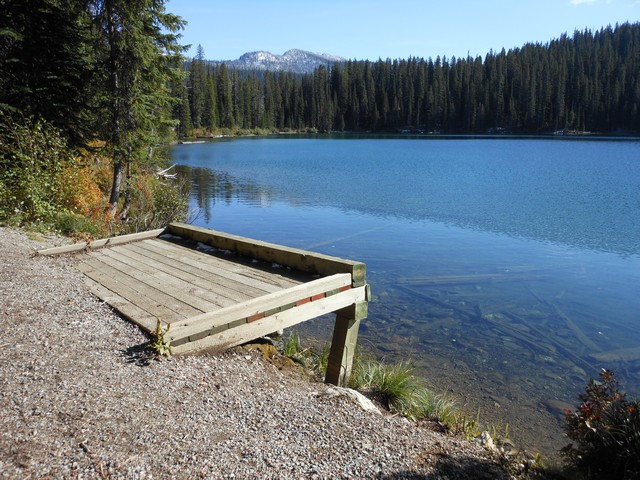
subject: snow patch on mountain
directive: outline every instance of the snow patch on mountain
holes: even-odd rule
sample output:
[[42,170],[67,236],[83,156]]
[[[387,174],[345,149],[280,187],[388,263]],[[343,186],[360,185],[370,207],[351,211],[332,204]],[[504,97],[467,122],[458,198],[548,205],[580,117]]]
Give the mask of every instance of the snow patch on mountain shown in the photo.
[[297,49],[290,49],[282,55],[278,55],[265,51],[258,51],[246,53],[236,60],[222,61],[213,61],[212,64],[220,64],[225,63],[227,66],[241,70],[274,71],[289,71],[300,74],[305,73],[310,73],[323,64],[325,66],[346,61],[343,57],[327,54],[320,54]]

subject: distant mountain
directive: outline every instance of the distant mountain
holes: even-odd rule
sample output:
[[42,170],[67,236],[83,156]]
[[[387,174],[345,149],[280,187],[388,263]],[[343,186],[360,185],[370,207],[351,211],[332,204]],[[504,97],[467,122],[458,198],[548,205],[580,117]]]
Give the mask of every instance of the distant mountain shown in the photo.
[[300,74],[313,72],[318,67],[322,65],[326,66],[347,60],[338,56],[326,54],[319,54],[297,49],[290,49],[282,55],[277,55],[264,51],[260,51],[245,53],[238,60],[218,61],[210,61],[211,64],[218,65],[224,63],[228,66],[241,70],[276,71],[289,71]]

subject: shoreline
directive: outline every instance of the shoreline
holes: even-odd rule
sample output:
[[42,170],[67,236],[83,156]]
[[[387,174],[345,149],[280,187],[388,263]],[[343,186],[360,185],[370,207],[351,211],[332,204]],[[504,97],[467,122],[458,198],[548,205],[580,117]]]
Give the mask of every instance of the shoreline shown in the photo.
[[81,275],[74,267],[78,257],[31,257],[32,250],[62,242],[55,237],[40,243],[28,239],[25,233],[0,227],[3,267],[0,282],[4,293],[1,305],[4,355],[0,359],[3,382],[0,400],[4,406],[0,439],[0,473],[7,478],[51,477],[138,478],[174,476],[180,478],[412,478],[423,474],[454,478],[513,478],[500,467],[500,460],[475,442],[440,434],[397,417],[364,412],[343,398],[326,397],[327,385],[315,383],[264,361],[261,355],[241,348],[213,356],[176,357],[163,361],[149,360],[139,350],[147,337],[90,294]]
[[303,130],[299,131],[284,131],[262,132],[247,130],[234,133],[215,133],[179,138],[170,144],[198,144],[216,140],[253,137],[283,137],[290,136],[337,137],[389,138],[422,139],[470,139],[487,140],[496,139],[507,140],[528,139],[578,141],[583,140],[616,141],[640,141],[640,134],[634,134],[630,132],[610,133],[596,132],[584,132],[570,131],[561,133],[555,132],[537,132],[499,133],[495,132],[475,133],[455,133],[406,131],[382,132],[318,131]]

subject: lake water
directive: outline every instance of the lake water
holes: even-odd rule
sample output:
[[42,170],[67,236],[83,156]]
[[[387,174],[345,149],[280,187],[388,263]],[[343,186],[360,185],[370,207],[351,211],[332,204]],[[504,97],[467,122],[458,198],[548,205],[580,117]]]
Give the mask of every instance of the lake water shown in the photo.
[[[181,175],[191,178],[191,201],[196,225],[365,262],[374,297],[368,319],[361,328],[360,344],[386,360],[408,359],[433,388],[451,393],[474,416],[479,409],[482,424],[508,425],[511,438],[548,455],[567,442],[561,437],[562,409],[574,405],[588,380],[604,368],[614,369],[630,395],[640,395],[640,140],[311,136],[220,139],[206,144],[175,145],[172,155]],[[300,327],[307,341],[321,347],[331,334],[332,322],[324,320]]]

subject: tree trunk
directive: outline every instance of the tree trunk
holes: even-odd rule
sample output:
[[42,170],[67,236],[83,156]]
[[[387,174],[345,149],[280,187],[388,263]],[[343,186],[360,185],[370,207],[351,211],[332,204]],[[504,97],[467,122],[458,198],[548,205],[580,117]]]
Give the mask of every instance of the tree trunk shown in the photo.
[[126,177],[124,189],[124,199],[123,208],[119,215],[119,219],[122,221],[126,220],[129,211],[131,206],[132,180],[131,167],[131,147],[129,147],[129,153],[128,158],[126,162]]
[[123,165],[122,160],[114,161],[113,175],[113,179],[111,191],[109,201],[109,212],[111,217],[115,217],[118,207],[120,196],[121,187],[123,176]]

